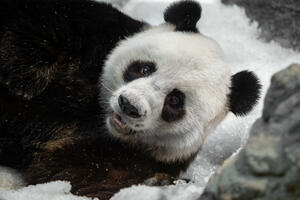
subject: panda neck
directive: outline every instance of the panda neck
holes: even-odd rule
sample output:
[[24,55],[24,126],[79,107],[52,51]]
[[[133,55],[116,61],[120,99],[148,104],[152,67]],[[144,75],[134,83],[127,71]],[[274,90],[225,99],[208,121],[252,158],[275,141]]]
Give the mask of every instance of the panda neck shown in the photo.
[[151,148],[148,148],[151,155],[153,157],[158,161],[170,163],[171,162],[182,162],[188,160],[192,158],[198,153],[202,146],[204,139],[201,135],[202,134],[198,134],[194,133],[196,134],[188,134],[183,136],[175,135],[177,136],[171,135],[167,136],[150,140],[143,141]]

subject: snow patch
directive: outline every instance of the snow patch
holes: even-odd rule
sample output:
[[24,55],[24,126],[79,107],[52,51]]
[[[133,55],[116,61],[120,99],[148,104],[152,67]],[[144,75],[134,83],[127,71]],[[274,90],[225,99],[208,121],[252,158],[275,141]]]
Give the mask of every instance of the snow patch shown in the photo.
[[51,183],[43,184],[33,185],[26,187],[22,189],[11,191],[0,188],[0,199],[3,200],[97,200],[97,198],[92,198],[82,197],[76,196],[70,193],[71,187],[70,183],[69,182],[61,181],[56,181]]
[[23,180],[23,177],[16,171],[12,169],[5,167],[1,167],[0,165],[0,188],[2,188],[8,190],[13,190],[18,189],[24,186],[25,184]]
[[180,182],[175,185],[171,186],[155,187],[144,186],[144,185],[133,186],[129,188],[122,189],[119,193],[115,194],[111,199],[112,200],[125,200],[129,199],[132,200],[160,200],[164,199],[167,200],[167,199],[174,200],[197,200],[201,194],[203,192],[204,188],[191,183],[187,184],[183,182]]

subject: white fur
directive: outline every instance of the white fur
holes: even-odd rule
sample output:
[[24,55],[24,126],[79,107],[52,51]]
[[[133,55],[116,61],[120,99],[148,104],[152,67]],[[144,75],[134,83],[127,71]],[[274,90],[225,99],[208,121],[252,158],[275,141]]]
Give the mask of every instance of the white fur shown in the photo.
[[[227,106],[231,75],[229,69],[223,60],[222,52],[218,44],[213,40],[198,33],[187,33],[174,31],[174,27],[170,25],[162,25],[157,27],[149,29],[123,41],[115,48],[107,59],[102,77],[102,95],[103,101],[109,103],[108,107],[108,113],[112,111],[117,112],[126,122],[131,128],[139,132],[133,136],[125,136],[118,133],[112,129],[108,122],[108,128],[114,136],[134,144],[144,144],[149,148],[153,156],[159,160],[168,162],[177,160],[186,159],[198,151],[201,147],[208,133],[218,125],[224,118],[228,111]],[[166,95],[171,92],[175,87],[185,94],[185,105],[186,113],[183,119],[175,122],[168,123],[161,119],[161,113]],[[137,60],[144,61],[151,61],[156,63],[157,71],[148,77],[135,80],[129,83],[125,83],[123,79],[123,74],[130,63]],[[123,115],[119,108],[117,100],[120,94],[125,95],[139,110],[144,115],[138,119],[132,119]],[[138,123],[139,127],[135,127]]]

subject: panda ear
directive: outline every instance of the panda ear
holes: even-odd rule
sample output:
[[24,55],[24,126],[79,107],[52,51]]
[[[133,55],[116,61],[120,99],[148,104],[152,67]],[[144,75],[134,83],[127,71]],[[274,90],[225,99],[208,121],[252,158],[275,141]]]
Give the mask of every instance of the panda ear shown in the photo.
[[236,115],[241,115],[239,116],[245,115],[252,110],[252,109],[259,99],[261,86],[258,79],[254,73],[249,71],[242,71],[232,76],[231,81],[231,91],[229,97],[229,105],[230,111],[231,111]]
[[164,13],[164,17],[165,21],[172,24],[176,26],[176,31],[198,32],[196,25],[201,16],[201,8],[200,4],[194,1],[190,0],[186,0],[182,1],[176,2],[172,4],[166,9]]

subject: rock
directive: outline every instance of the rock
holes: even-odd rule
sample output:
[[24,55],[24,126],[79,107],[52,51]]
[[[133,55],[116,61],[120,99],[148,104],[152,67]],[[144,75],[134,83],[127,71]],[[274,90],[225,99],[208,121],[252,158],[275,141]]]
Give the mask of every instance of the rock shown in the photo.
[[250,137],[244,149],[237,155],[226,161],[216,175],[210,182],[205,191],[199,200],[270,200],[275,200],[279,199],[288,200],[300,200],[300,65],[294,64],[287,68],[277,73],[272,77],[271,84],[266,96],[262,118],[258,119],[253,126],[250,133]]
[[300,50],[300,0],[222,0],[223,3],[228,4],[236,4],[245,8],[246,13],[249,18],[258,22],[259,26],[261,29],[261,36],[269,41],[272,40],[276,41],[285,47],[291,47],[296,50]]

